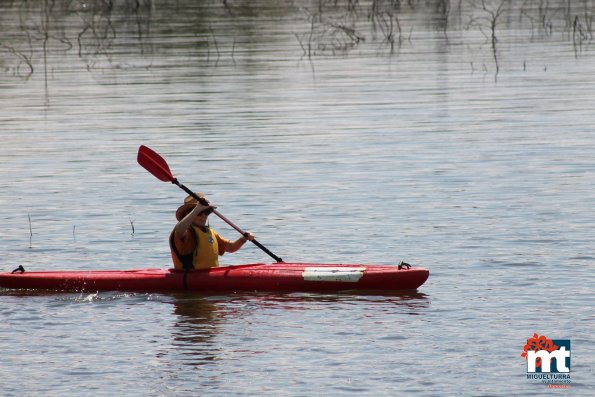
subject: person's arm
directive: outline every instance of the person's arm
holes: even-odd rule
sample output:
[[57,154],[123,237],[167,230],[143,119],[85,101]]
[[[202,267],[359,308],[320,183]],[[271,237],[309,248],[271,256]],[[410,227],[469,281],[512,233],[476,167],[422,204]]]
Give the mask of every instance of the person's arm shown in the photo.
[[245,236],[240,237],[236,241],[228,243],[225,248],[225,252],[232,253],[237,251],[249,240],[251,241],[255,239],[255,237],[252,233],[248,231]]
[[210,206],[205,206],[201,204],[197,204],[193,210],[185,216],[182,220],[178,222],[174,228],[174,230],[178,237],[182,237],[192,224],[193,221],[198,214],[203,211],[209,208],[213,208]]

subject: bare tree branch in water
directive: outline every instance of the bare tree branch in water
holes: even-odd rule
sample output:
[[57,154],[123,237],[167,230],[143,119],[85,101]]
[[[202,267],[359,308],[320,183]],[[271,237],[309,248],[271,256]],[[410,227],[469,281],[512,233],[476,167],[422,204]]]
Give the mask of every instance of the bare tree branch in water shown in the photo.
[[592,40],[593,36],[592,30],[593,16],[586,13],[584,19],[585,25],[582,24],[581,20],[578,15],[574,17],[573,26],[572,38],[575,55],[576,58],[582,51],[583,43]]
[[[212,28],[209,27],[209,31],[213,39],[213,41],[215,48],[217,57],[215,62],[216,64],[218,63],[220,58],[220,54],[219,47],[217,41],[217,37],[215,33]],[[209,48],[209,52],[208,53],[210,58],[210,46]]]
[[[76,46],[78,57],[85,61],[87,70],[93,70],[101,66],[101,63],[107,61],[109,67],[121,67],[114,64],[114,48],[120,36],[125,40],[136,37],[142,55],[146,55],[147,43],[150,43],[150,24],[152,8],[152,0],[90,0],[83,2],[71,0],[42,0],[38,2],[24,1],[7,6],[17,18],[8,19],[8,25],[0,14],[0,27],[3,34],[0,44],[0,51],[10,54],[12,59],[16,59],[15,66],[9,65],[5,70],[14,70],[15,75],[25,79],[40,69],[40,64],[47,67],[41,69],[47,74],[48,61],[60,54],[66,54]],[[10,35],[5,40],[4,34]],[[27,67],[26,72],[23,65]]]
[[[31,61],[31,55],[27,55],[20,51],[19,51],[12,47],[4,44],[0,44],[0,48],[3,48],[18,58],[19,60],[15,69],[15,75],[21,77],[25,80],[27,80],[31,77],[35,70]],[[23,63],[28,67],[28,71],[21,75],[20,67]]]
[[380,0],[374,0],[370,9],[368,16],[368,18],[372,24],[372,29],[374,33],[378,28],[382,32],[383,38],[383,43],[387,43],[390,47],[390,53],[394,53],[395,37],[395,26],[398,34],[398,46],[400,47],[402,43],[402,29],[398,14],[401,9],[400,1],[390,1],[386,4]]
[[398,16],[394,15],[390,11],[385,14],[389,17],[386,20],[383,15],[381,20],[385,23],[380,25],[381,28],[385,36],[385,41],[390,44],[391,54],[394,50],[394,26],[393,19],[396,24],[398,35],[398,44],[400,48],[402,41],[402,31]]
[[111,66],[112,60],[110,50],[117,35],[116,30],[113,25],[112,20],[113,2],[102,3],[95,6],[93,10],[84,9],[76,12],[83,24],[82,28],[78,34],[77,38],[78,46],[78,56],[86,60],[88,70],[93,69],[96,63],[96,59],[101,56],[105,57]]
[[[478,28],[483,35],[490,41],[492,54],[495,66],[495,73],[494,77],[496,81],[499,71],[499,66],[497,46],[498,39],[496,33],[499,22],[501,17],[507,9],[506,7],[510,2],[510,0],[501,0],[499,4],[491,7],[486,4],[486,0],[481,0],[481,10],[488,15],[477,17],[472,17],[468,25],[468,28],[474,27]],[[489,34],[484,33],[484,29],[486,25],[489,30]]]
[[[302,9],[302,12],[306,14],[309,25],[309,32],[301,34],[294,34],[306,56],[306,53],[310,59],[317,51],[324,52],[331,52],[332,54],[345,53],[356,47],[361,43],[365,41],[365,37],[357,28],[357,2],[349,1],[345,13],[329,12],[329,17],[325,17],[325,5],[323,1],[319,1],[316,11],[312,12],[307,9]],[[307,51],[303,40],[308,37]]]

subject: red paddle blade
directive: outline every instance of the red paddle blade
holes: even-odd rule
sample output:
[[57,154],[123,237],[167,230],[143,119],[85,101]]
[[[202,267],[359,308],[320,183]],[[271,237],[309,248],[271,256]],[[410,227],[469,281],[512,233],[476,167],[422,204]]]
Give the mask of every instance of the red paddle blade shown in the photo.
[[174,182],[175,178],[171,172],[167,163],[160,155],[151,149],[143,145],[142,144],[139,148],[137,159],[138,163],[148,171],[160,180],[166,182]]

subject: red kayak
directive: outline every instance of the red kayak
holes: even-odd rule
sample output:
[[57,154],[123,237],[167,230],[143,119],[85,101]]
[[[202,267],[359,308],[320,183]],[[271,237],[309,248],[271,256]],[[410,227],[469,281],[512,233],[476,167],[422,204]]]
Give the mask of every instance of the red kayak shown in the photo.
[[182,270],[166,269],[113,270],[95,271],[56,271],[0,273],[0,287],[15,289],[37,289],[71,291],[131,291],[138,292],[181,291],[185,290],[199,292],[236,291],[324,292],[381,290],[385,291],[414,290],[421,286],[429,276],[429,271],[425,268],[391,265],[328,264],[296,263],[282,263],[269,264],[262,263],[221,267],[186,272]]

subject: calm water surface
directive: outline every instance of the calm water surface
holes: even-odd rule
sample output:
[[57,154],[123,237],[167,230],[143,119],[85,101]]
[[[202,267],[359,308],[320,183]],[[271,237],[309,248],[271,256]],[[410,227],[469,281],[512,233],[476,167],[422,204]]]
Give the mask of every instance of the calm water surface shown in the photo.
[[[21,264],[30,270],[170,267],[167,239],[184,193],[174,186],[160,182],[135,163],[139,144],[150,146],[164,156],[181,182],[208,195],[224,215],[255,234],[270,250],[289,261],[393,264],[402,259],[431,269],[430,279],[417,293],[378,295],[257,294],[212,296],[185,294],[61,293],[0,290],[0,384],[3,396],[64,396],[76,394],[144,396],[246,395],[295,396],[466,396],[555,395],[590,396],[594,393],[595,318],[593,313],[595,200],[594,65],[590,17],[595,13],[593,2],[528,2],[508,5],[497,14],[499,2],[363,2],[336,4],[305,2],[115,2],[111,9],[99,2],[56,2],[24,5],[0,1],[0,217],[1,271],[9,271]],[[552,390],[527,379],[522,347],[534,333],[572,341],[572,389]],[[222,258],[223,265],[270,260],[254,245]],[[236,233],[216,218],[210,225],[231,239]],[[498,14],[495,47],[488,26]]]

